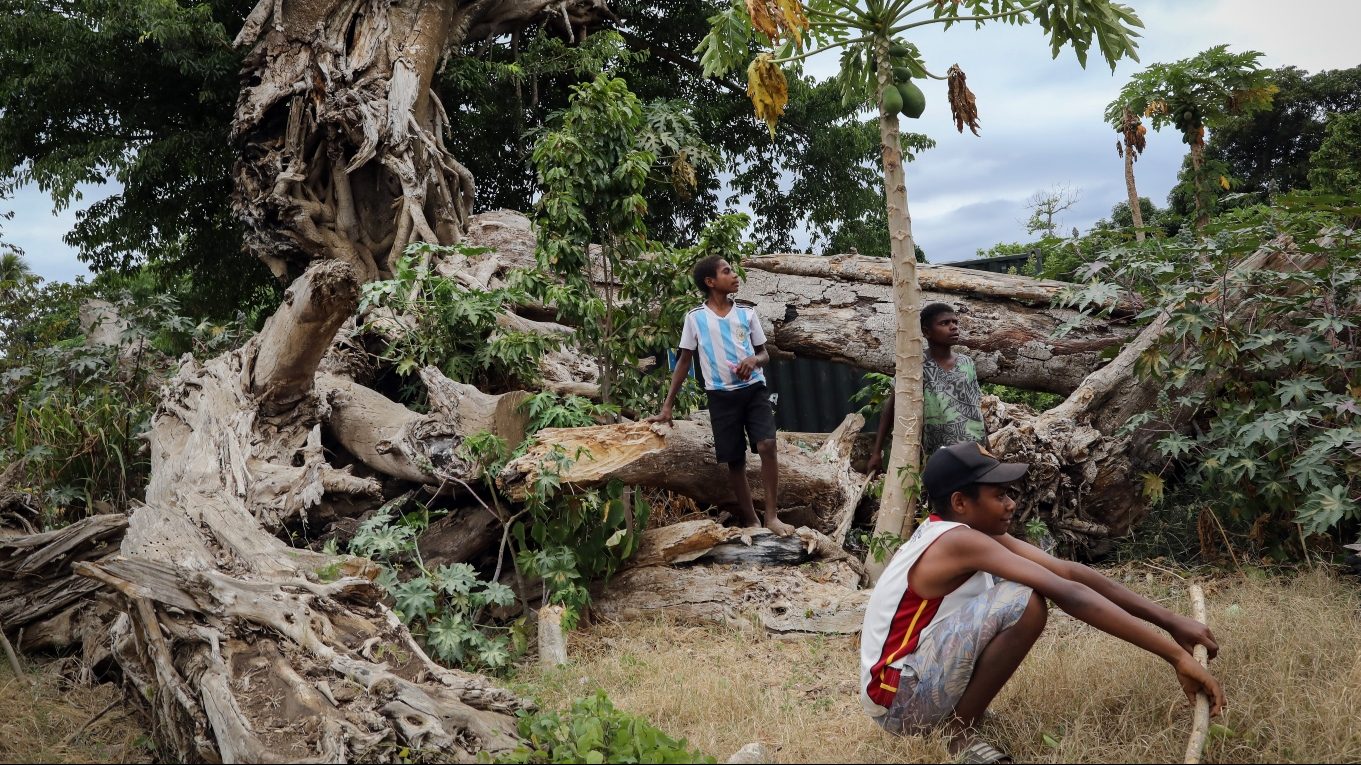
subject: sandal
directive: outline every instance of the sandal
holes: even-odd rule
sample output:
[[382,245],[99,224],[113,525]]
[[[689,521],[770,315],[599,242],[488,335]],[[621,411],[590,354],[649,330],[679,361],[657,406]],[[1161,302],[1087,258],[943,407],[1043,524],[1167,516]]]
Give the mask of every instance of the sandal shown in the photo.
[[972,739],[970,744],[957,754],[953,762],[963,764],[1014,763],[1014,758],[981,739]]

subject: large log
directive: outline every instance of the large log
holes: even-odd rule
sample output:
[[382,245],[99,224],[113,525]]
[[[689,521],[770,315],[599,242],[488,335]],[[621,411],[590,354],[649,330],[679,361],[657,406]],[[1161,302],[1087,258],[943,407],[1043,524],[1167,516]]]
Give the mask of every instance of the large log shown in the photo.
[[[582,487],[596,486],[615,479],[627,484],[667,489],[711,505],[725,505],[732,501],[726,466],[716,463],[711,427],[704,412],[693,419],[675,421],[669,426],[642,422],[581,428],[544,429],[537,433],[527,453],[506,465],[497,481],[511,497],[521,499],[528,495],[537,477],[547,470],[556,470],[561,484]],[[851,468],[851,446],[864,419],[853,413],[820,448],[808,452],[785,439],[778,450],[779,476],[777,505],[787,521],[807,525],[840,541],[845,534],[867,478]],[[759,458],[753,455],[746,463],[747,476],[757,506],[764,501]]]
[[[1053,337],[1057,329],[1078,318],[1077,312],[1051,307],[1052,299],[1069,284],[944,266],[923,266],[919,271],[923,303],[940,301],[955,305],[962,321],[963,349],[974,356],[981,380],[1067,395],[1138,331],[1124,320],[1137,307],[1124,301],[1112,307],[1116,320],[1083,319],[1060,340]],[[818,256],[783,254],[750,258],[746,263],[746,279],[737,297],[755,304],[774,351],[796,356],[837,361],[870,371],[891,373],[895,315],[890,290],[890,261],[866,256]],[[500,210],[475,216],[466,241],[490,249],[472,258],[456,255],[436,263],[436,271],[468,283],[482,280],[486,287],[500,286],[508,268],[531,266],[534,241],[529,221],[515,212]],[[553,386],[568,384],[561,377],[583,377],[579,369],[548,378]],[[549,318],[542,306],[526,307],[539,318]]]
[[[165,390],[150,431],[152,474],[144,505],[134,510],[117,556],[77,563],[74,570],[113,593],[124,607],[110,627],[112,658],[149,712],[161,751],[181,761],[343,761],[391,759],[402,750],[439,752],[441,757],[465,762],[512,745],[517,698],[480,677],[436,666],[381,600],[381,592],[370,580],[378,572],[367,561],[291,547],[275,533],[288,516],[331,501],[336,492],[369,491],[372,483],[328,466],[319,438],[330,405],[297,379],[312,380],[331,335],[296,331],[289,339],[306,347],[289,350],[286,363],[260,364],[261,338],[202,365],[187,361]],[[355,281],[347,266],[331,263],[313,267],[290,288],[294,295],[322,295],[321,299],[286,301],[269,326],[338,326],[326,313],[350,314]],[[317,290],[317,278],[350,281],[349,289]],[[289,312],[311,312],[314,320],[304,321]]]

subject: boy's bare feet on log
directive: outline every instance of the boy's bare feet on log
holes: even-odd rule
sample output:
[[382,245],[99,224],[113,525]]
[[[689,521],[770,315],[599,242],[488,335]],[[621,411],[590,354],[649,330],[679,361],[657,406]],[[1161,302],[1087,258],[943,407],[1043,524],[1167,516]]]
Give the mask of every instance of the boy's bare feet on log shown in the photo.
[[782,521],[777,518],[768,515],[763,525],[779,537],[787,537],[795,533],[796,529],[791,525]]

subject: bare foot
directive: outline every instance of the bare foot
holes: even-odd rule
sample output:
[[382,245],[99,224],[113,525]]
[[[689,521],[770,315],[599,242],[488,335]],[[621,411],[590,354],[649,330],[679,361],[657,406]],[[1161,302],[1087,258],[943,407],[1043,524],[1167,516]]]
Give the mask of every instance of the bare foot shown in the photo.
[[776,518],[767,518],[764,525],[772,531],[776,535],[782,537],[787,537],[795,533],[796,528]]

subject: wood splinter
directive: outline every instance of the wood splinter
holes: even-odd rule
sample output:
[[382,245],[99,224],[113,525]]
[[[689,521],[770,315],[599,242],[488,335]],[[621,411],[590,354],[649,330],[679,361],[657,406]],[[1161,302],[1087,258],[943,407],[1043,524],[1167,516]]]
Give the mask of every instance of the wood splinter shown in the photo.
[[[1205,692],[1198,692],[1195,701],[1192,720],[1192,726],[1186,750],[1184,762],[1188,764],[1200,763],[1210,724],[1209,700]],[[1208,623],[1204,593],[1200,585],[1192,584],[1189,589],[1193,618],[1204,625]],[[1203,667],[1208,669],[1208,649],[1203,644],[1194,646],[1193,656]]]

